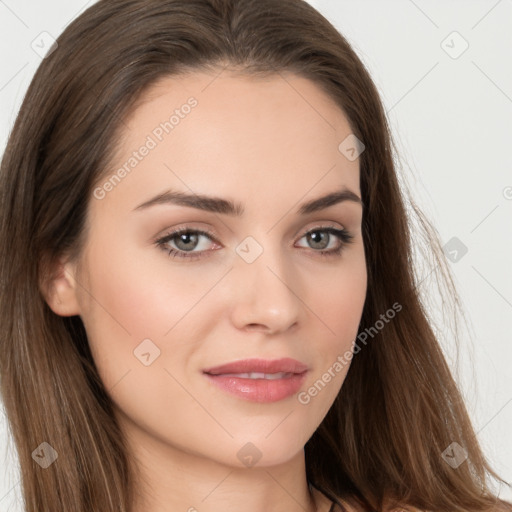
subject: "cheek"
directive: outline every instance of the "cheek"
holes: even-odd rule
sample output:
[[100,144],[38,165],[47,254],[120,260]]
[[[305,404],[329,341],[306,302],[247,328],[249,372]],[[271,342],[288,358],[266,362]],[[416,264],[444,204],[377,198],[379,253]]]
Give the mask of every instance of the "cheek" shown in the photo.
[[314,306],[318,321],[316,326],[311,328],[311,335],[315,341],[315,352],[313,356],[317,363],[304,388],[304,392],[298,396],[299,403],[307,407],[313,417],[321,419],[327,413],[342,386],[352,361],[354,342],[357,336],[367,291],[367,274],[363,251],[343,265],[339,265],[328,274],[329,279],[321,278],[322,288],[317,290],[309,299]]
[[330,270],[326,270],[321,280],[321,286],[317,288],[315,294],[310,300],[319,319],[324,325],[326,334],[323,338],[326,344],[325,349],[331,351],[350,348],[352,342],[356,337],[365,301],[367,289],[367,278],[366,263],[364,257],[364,252],[361,245],[343,261]]
[[200,293],[204,293],[205,283],[199,278],[191,280],[191,273],[182,271],[174,264],[166,259],[166,254],[162,251],[147,263],[143,264],[145,254],[138,254],[135,250],[131,253],[125,251],[122,257],[112,257],[103,261],[100,254],[91,261],[91,286],[98,304],[102,306],[104,320],[123,328],[119,332],[129,333],[133,339],[148,337],[161,337],[171,329],[176,322],[192,308]]
[[192,270],[183,264],[173,263],[164,252],[156,248],[149,263],[141,264],[145,256],[137,250],[114,250],[115,243],[109,248],[104,244],[105,250],[91,251],[88,260],[87,284],[81,295],[82,309],[85,313],[83,318],[94,359],[107,387],[113,384],[129,370],[140,368],[141,362],[137,357],[140,348],[143,354],[150,353],[149,360],[157,356],[154,365],[170,368],[177,365],[196,348],[196,344],[190,342],[204,317],[212,306],[211,297],[206,300],[201,300],[222,276],[226,269],[196,266]]

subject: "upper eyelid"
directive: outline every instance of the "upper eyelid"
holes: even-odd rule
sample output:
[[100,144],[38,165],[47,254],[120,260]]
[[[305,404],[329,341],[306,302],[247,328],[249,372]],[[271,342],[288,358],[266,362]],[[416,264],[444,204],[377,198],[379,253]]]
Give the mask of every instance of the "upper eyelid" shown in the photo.
[[[194,233],[211,238],[215,243],[220,244],[215,234],[211,231],[207,229],[184,226],[184,227],[169,231],[168,233],[159,237],[154,241],[157,243],[164,241],[163,243],[167,243],[177,236],[184,233]],[[345,227],[334,226],[328,223],[323,225],[321,224],[312,227],[305,230],[299,238],[300,239],[307,235],[309,233],[316,230],[320,231],[327,230],[331,228],[340,231],[345,231],[347,235],[353,238],[352,232]],[[336,236],[333,232],[332,234]]]
[[[191,226],[186,226],[178,228],[169,230],[155,240],[170,236],[174,236],[180,234],[189,232],[203,234],[211,237],[218,242],[217,237],[213,231],[206,228],[195,227]],[[327,221],[327,224],[319,224],[304,230],[302,236],[312,231],[317,230],[322,230],[332,228],[337,230],[351,232],[348,228],[344,226],[339,226],[333,225]]]

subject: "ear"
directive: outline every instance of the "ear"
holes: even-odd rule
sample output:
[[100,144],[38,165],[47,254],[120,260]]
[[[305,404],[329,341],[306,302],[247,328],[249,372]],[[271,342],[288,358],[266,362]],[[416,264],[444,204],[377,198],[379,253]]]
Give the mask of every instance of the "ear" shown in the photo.
[[54,313],[61,316],[71,316],[78,315],[80,311],[79,303],[77,299],[77,293],[79,285],[75,279],[77,269],[76,264],[69,261],[66,256],[63,256],[51,266],[44,282],[40,285],[41,291],[47,303]]

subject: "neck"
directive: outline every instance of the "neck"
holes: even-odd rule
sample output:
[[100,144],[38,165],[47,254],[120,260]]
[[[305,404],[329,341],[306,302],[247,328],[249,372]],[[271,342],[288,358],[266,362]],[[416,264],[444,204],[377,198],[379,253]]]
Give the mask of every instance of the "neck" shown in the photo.
[[129,452],[132,456],[138,473],[136,480],[136,493],[133,512],[169,512],[179,510],[190,512],[226,512],[243,510],[247,512],[329,512],[331,502],[316,489],[310,491],[306,477],[304,449],[282,464],[269,466],[234,467],[209,458],[201,454],[192,453],[160,441],[140,430],[128,429]]

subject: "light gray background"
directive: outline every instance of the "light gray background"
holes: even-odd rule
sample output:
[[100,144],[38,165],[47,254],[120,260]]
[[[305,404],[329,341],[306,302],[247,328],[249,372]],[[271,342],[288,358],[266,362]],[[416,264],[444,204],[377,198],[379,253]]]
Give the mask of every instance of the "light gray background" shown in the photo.
[[[454,346],[447,331],[440,327],[443,347],[460,383],[480,441],[494,468],[508,481],[512,482],[512,338],[509,324],[512,317],[512,139],[512,1],[373,0],[310,0],[311,4],[321,11],[347,38],[370,71],[383,99],[402,156],[403,172],[416,200],[437,228],[443,244],[456,236],[469,250],[457,263],[450,263],[471,324],[461,343],[460,364],[456,369]],[[1,67],[0,72],[0,153],[4,148],[8,134],[29,83],[41,59],[30,45],[44,30],[56,38],[71,20],[93,3],[80,0],[0,0]],[[0,416],[0,511],[21,511],[17,458],[8,433],[5,414]],[[429,296],[435,291],[426,273],[420,290]],[[503,486],[500,491],[502,498],[512,500],[512,491]],[[458,56],[467,43],[469,48]]]

